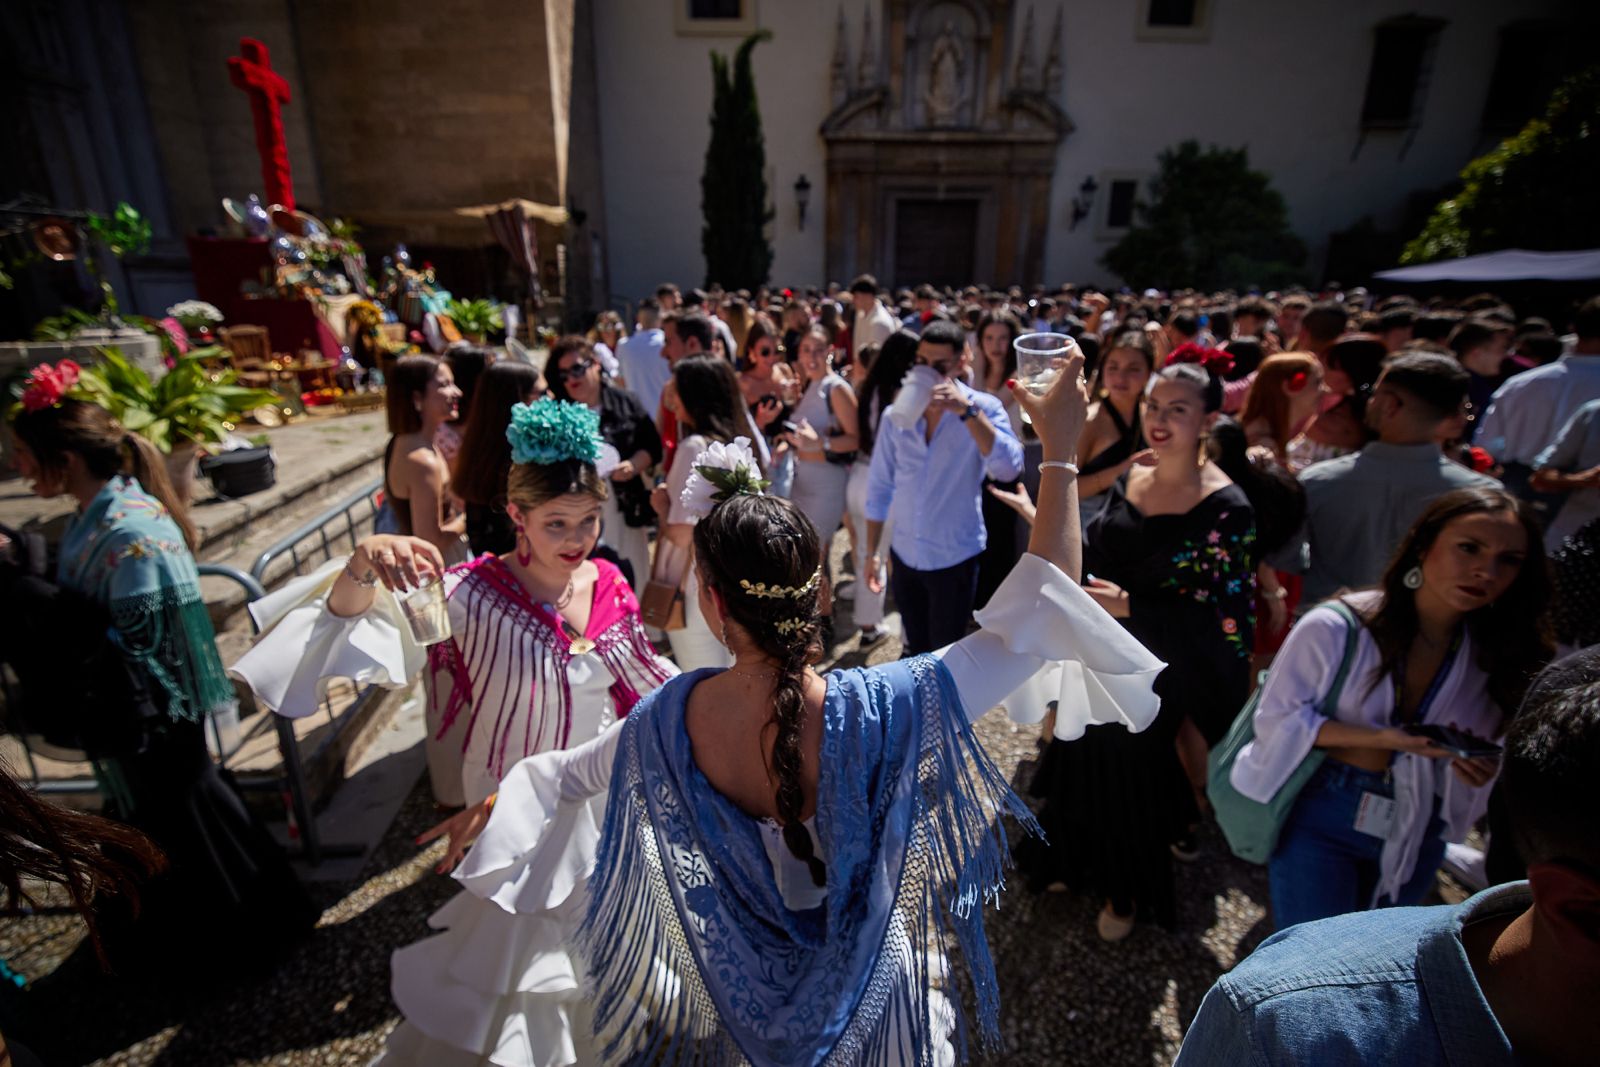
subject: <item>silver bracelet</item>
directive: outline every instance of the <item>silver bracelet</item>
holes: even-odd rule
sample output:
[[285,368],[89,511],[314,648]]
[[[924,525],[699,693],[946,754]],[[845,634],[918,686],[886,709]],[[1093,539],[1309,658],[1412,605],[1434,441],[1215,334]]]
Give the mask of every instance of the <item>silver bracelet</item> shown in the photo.
[[354,557],[352,556],[347,562],[344,569],[346,574],[359,586],[363,588],[371,588],[377,585],[380,579],[376,568],[372,569],[366,578],[359,577],[352,568]]
[[1042,460],[1039,465],[1041,470],[1051,468],[1062,469],[1069,472],[1074,475],[1078,475],[1080,471],[1079,467],[1075,464],[1071,462],[1058,460]]

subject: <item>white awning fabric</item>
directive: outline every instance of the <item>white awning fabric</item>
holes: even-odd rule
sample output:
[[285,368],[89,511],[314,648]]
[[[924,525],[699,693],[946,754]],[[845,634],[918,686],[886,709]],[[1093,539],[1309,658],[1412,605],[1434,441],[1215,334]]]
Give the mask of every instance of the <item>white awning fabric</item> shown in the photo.
[[1600,249],[1552,252],[1508,249],[1494,252],[1383,271],[1374,276],[1377,280],[1408,283],[1453,282],[1477,282],[1488,283],[1543,280],[1552,281],[1582,281],[1600,279]]

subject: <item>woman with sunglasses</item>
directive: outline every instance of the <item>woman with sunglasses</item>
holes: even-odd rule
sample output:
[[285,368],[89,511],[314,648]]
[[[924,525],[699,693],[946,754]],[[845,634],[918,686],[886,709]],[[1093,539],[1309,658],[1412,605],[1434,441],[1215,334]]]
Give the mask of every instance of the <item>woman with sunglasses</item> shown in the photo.
[[553,344],[547,366],[551,396],[580,403],[599,414],[601,438],[616,449],[621,460],[609,475],[612,491],[602,505],[603,538],[632,568],[632,583],[637,592],[651,573],[647,528],[655,522],[646,477],[663,456],[662,441],[653,422],[635,396],[606,382],[593,345],[579,336],[569,336]]
[[780,344],[778,330],[769,315],[756,315],[747,335],[740,365],[739,384],[744,401],[749,408],[755,425],[771,442],[771,459],[767,475],[770,480],[769,493],[787,498],[790,493],[795,472],[793,451],[781,436],[800,397],[800,385],[794,370],[786,360],[784,347]]

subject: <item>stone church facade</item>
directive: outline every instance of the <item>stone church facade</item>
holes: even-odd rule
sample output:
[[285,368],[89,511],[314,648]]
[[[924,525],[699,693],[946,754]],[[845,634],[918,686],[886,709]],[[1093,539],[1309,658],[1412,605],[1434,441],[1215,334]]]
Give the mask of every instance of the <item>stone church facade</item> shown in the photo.
[[[663,281],[702,285],[700,188],[711,98],[710,52],[730,53],[750,31],[771,31],[752,57],[765,134],[774,282],[788,286],[843,281],[866,269],[887,282],[1116,283],[1098,261],[1130,225],[1161,151],[1184,140],[1249,149],[1252,164],[1272,176],[1319,271],[1331,235],[1369,217],[1380,227],[1397,225],[1410,196],[1448,183],[1463,164],[1531,115],[1586,36],[1591,8],[1576,0],[1375,0],[1285,5],[1264,0],[823,0],[439,0],[420,6],[353,0],[17,0],[0,6],[0,74],[10,85],[14,120],[0,130],[0,200],[30,193],[60,206],[106,210],[121,198],[137,204],[156,226],[153,252],[116,269],[125,300],[146,311],[192,294],[183,237],[221,222],[217,201],[261,188],[246,97],[228,84],[225,62],[246,35],[264,42],[293,96],[283,115],[299,202],[309,212],[355,219],[378,254],[399,238],[472,266],[493,262],[487,229],[454,209],[517,197],[565,207],[567,224],[539,227],[542,267],[575,312],[628,304]],[[485,288],[505,278],[482,270]]]

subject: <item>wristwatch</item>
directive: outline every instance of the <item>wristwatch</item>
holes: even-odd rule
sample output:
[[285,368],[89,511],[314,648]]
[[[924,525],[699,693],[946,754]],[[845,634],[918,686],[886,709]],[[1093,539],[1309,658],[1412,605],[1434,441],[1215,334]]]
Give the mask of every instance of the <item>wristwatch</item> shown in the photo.
[[979,413],[976,404],[969,402],[964,410],[959,417],[960,421],[967,421]]

